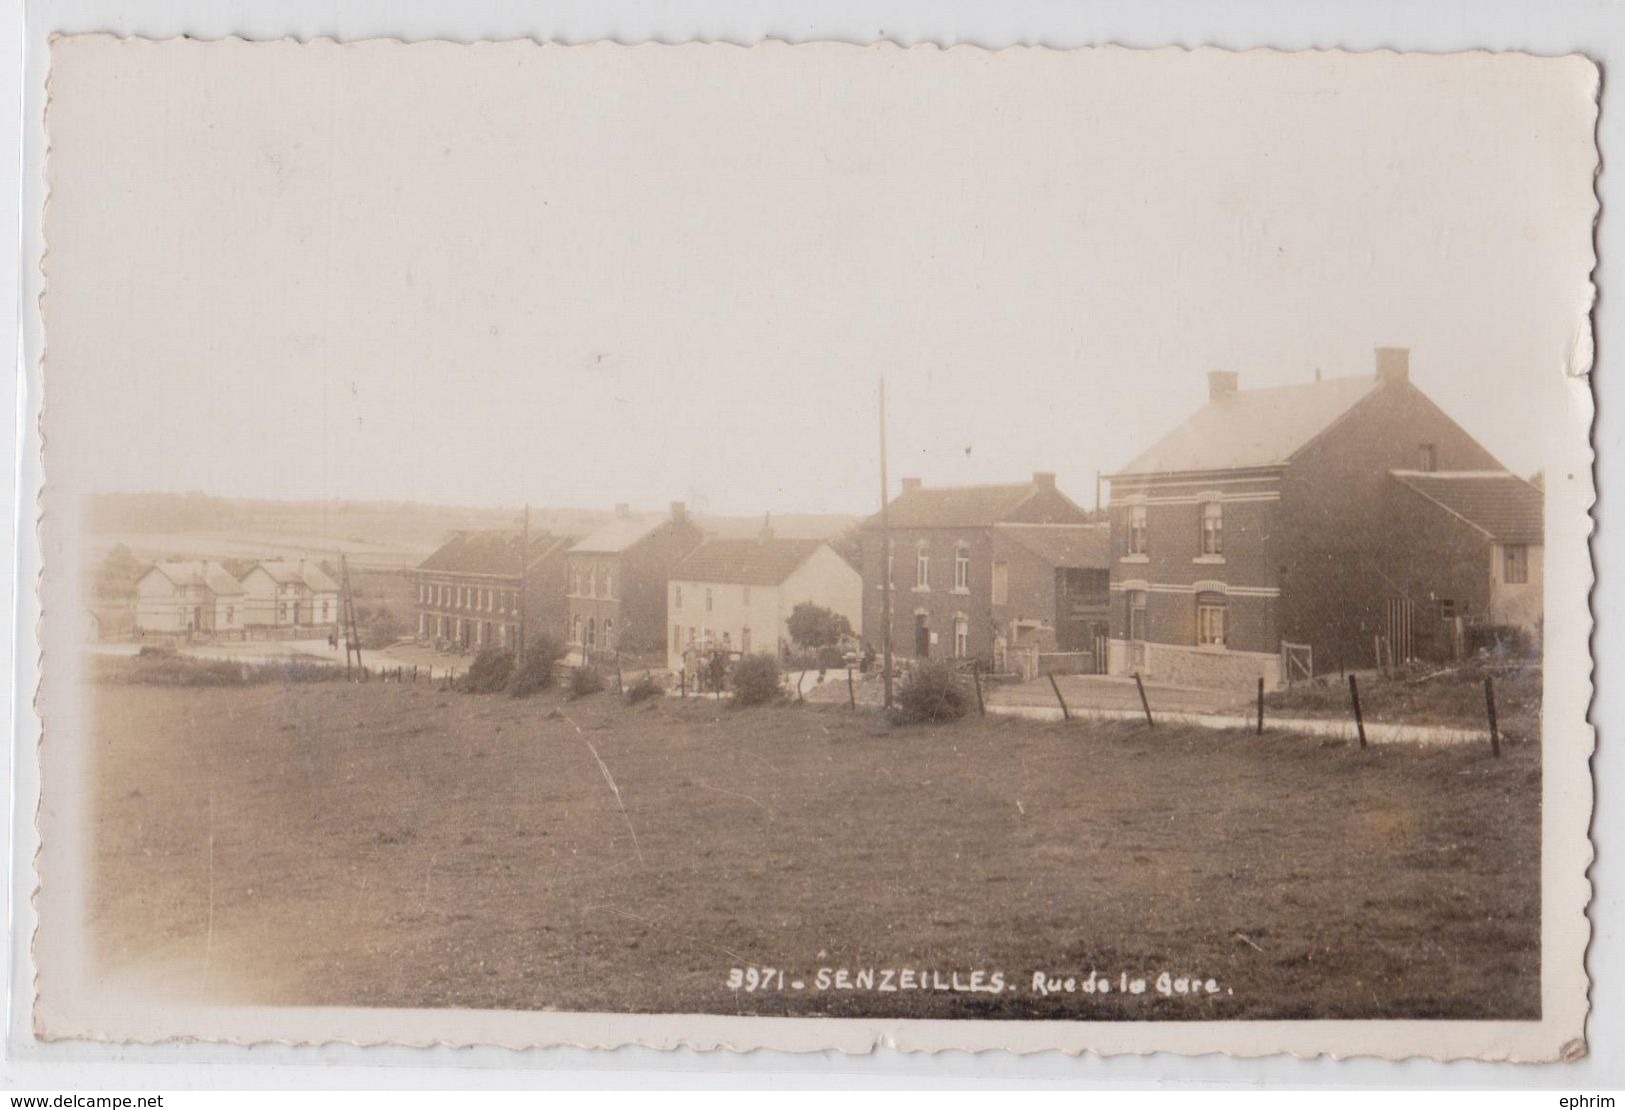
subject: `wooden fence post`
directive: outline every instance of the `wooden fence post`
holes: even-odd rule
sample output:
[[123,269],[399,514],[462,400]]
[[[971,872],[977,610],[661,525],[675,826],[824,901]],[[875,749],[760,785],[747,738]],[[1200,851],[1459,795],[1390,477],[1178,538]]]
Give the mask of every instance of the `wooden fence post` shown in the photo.
[[978,658],[973,664],[973,679],[977,700],[979,715],[985,716],[985,706],[982,688],[980,681],[980,661]]
[[1265,682],[1263,676],[1259,676],[1257,690],[1257,735],[1262,735],[1264,728],[1264,688]]
[[847,674],[849,693],[849,705],[854,712],[856,708],[855,697],[855,685],[853,673],[853,668],[847,667]]
[[1049,673],[1048,677],[1063,714],[1063,720],[1070,720],[1070,714],[1069,709],[1060,691],[1054,673]]
[[1495,758],[1500,756],[1501,750],[1496,702],[1494,696],[1492,677],[1486,676],[1484,685],[1492,754]]
[[1367,740],[1360,703],[1356,675],[1352,673],[1348,675],[1348,680],[1353,711],[1356,722],[1360,748],[1367,748]]
[[1148,727],[1154,727],[1154,722],[1146,691],[1140,673],[1135,671],[1134,677]]

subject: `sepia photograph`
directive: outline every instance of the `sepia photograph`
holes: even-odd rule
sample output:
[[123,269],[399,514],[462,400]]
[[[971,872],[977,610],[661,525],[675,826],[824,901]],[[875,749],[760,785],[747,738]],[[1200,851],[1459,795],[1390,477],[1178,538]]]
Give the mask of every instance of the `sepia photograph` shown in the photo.
[[1590,726],[1590,360],[1598,68],[1581,56],[938,47],[149,40],[88,33],[53,39],[46,115],[42,407],[38,1036],[54,1039],[851,1049],[873,1046],[1558,1059],[1585,1054]]

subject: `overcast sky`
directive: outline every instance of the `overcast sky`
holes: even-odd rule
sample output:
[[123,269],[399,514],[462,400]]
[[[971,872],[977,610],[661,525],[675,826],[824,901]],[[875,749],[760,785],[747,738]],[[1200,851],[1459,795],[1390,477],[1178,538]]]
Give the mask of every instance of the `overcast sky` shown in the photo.
[[46,330],[46,477],[92,490],[199,490],[226,495],[657,507],[675,498],[712,513],[872,510],[878,497],[875,384],[884,373],[891,395],[891,473],[937,484],[1015,480],[1049,469],[1077,501],[1091,503],[1095,471],[1119,467],[1204,400],[1208,369],[1238,369],[1243,388],[1370,372],[1376,345],[1410,346],[1414,380],[1516,471],[1543,465],[1530,416],[1554,411],[1588,304],[1593,74],[1580,60],[1104,51],[603,47],[143,43],[94,38],[59,41],[51,81]]

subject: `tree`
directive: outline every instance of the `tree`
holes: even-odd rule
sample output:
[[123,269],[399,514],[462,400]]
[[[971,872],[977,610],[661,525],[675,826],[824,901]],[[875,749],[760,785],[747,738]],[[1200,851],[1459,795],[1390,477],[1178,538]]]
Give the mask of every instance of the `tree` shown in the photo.
[[121,543],[111,548],[97,566],[93,584],[93,594],[99,601],[123,601],[134,597],[137,576],[144,567],[136,558],[129,547]]
[[838,645],[843,637],[852,636],[852,627],[847,617],[828,608],[809,602],[802,602],[795,606],[787,623],[792,642],[807,649]]

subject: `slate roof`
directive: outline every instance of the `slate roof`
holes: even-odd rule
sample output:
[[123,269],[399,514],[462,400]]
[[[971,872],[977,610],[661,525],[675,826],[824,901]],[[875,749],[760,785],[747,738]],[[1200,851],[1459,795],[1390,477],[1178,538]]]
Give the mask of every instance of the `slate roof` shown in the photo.
[[247,591],[238,580],[216,564],[196,561],[170,561],[155,563],[152,569],[161,573],[177,586],[204,586],[217,595],[242,595]]
[[[459,532],[418,565],[419,571],[453,574],[517,577],[521,535],[517,530]],[[568,545],[571,538],[542,533],[534,533],[530,536],[529,565]]]
[[[1043,488],[1033,483],[909,489],[903,492],[889,504],[889,526],[894,529],[966,527],[986,527],[1008,519],[1025,503]],[[864,528],[880,528],[881,515],[875,514],[864,522]]]
[[1392,476],[1405,485],[1481,531],[1497,542],[1538,545],[1543,543],[1543,492],[1523,478],[1506,471],[1469,471],[1445,472],[1392,471]]
[[999,524],[998,530],[1054,567],[1109,569],[1111,565],[1110,528],[1104,524],[1078,525],[1035,525]]
[[1238,469],[1282,465],[1376,389],[1379,381],[1373,376],[1332,379],[1288,386],[1238,391],[1211,401],[1127,465],[1114,477],[1183,472]]
[[772,586],[782,583],[820,547],[824,541],[805,539],[771,538],[767,539],[714,539],[705,542],[676,565],[669,575],[671,579],[685,581]]
[[663,516],[645,517],[619,517],[593,531],[570,549],[577,553],[606,554],[620,553],[634,546],[671,518]]
[[302,583],[313,592],[338,592],[338,584],[314,562],[309,560],[270,560],[257,563],[254,569],[262,569],[278,584]]

